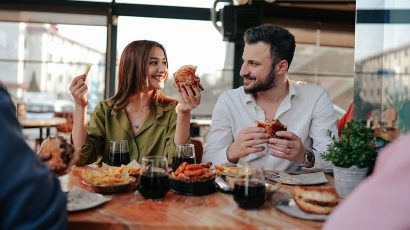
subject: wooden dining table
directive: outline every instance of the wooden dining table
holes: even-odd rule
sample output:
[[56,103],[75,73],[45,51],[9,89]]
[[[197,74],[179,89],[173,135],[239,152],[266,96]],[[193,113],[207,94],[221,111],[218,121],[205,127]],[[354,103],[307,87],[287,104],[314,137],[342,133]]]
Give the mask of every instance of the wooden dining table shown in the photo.
[[[46,137],[50,136],[50,128],[65,124],[68,121],[64,118],[54,117],[45,118],[41,117],[34,117],[30,118],[19,118],[19,121],[22,127],[26,129],[38,128],[39,130],[39,140],[40,144]],[[46,134],[47,135],[43,136],[43,131],[44,127],[46,130]]]
[[[267,200],[261,208],[256,210],[248,210],[240,209],[235,202],[232,194],[218,191],[210,195],[198,196],[189,196],[177,194],[171,191],[168,192],[163,200],[158,201],[149,199],[145,200],[136,190],[136,186],[128,191],[116,194],[108,195],[111,200],[100,206],[87,210],[75,212],[70,212],[68,217],[69,229],[74,229],[78,230],[85,229],[321,229],[323,222],[305,220],[296,218],[283,213],[274,207],[277,201],[290,197],[293,186],[282,185],[280,190],[274,193],[271,198]],[[76,186],[89,191],[93,190],[82,182],[81,172],[85,167],[74,167],[68,175],[67,186],[68,190]],[[333,185],[333,178],[327,175],[329,180],[328,184]]]

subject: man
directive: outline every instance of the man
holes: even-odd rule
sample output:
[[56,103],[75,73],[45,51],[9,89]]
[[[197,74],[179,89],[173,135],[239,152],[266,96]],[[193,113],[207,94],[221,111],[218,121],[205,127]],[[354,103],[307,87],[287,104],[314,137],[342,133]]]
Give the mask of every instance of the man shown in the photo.
[[[20,125],[16,117],[16,110],[12,103],[10,96],[0,82],[0,144],[1,148],[0,155],[0,229],[67,229],[66,195],[61,191],[58,179],[53,174],[48,167],[41,162],[36,155],[26,143],[23,138]],[[46,153],[43,157],[47,158]]]
[[[236,163],[240,160],[259,162],[265,169],[284,170],[296,169],[301,166],[308,167],[325,167],[325,162],[320,157],[320,153],[325,151],[331,140],[327,134],[328,130],[337,135],[336,117],[331,99],[326,91],[317,85],[289,80],[287,75],[295,50],[295,40],[293,35],[287,30],[278,26],[270,25],[264,25],[246,30],[244,37],[243,63],[240,72],[245,84],[237,89],[229,90],[220,96],[214,108],[212,119],[212,127],[208,135],[205,147],[204,161],[211,161],[217,165],[229,162]],[[280,138],[269,138],[264,132],[264,128],[256,128],[256,121],[264,121],[268,119],[278,119],[289,128],[285,131],[275,133]]]

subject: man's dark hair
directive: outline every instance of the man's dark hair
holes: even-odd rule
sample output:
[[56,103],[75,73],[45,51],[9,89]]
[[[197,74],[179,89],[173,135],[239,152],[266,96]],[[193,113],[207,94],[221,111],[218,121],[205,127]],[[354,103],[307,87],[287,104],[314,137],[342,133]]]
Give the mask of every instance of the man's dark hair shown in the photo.
[[257,27],[253,27],[246,30],[244,36],[244,42],[248,44],[254,44],[261,41],[271,45],[270,49],[272,60],[273,66],[281,60],[287,60],[289,67],[292,62],[295,50],[295,39],[293,35],[287,29],[274,25],[266,24]]

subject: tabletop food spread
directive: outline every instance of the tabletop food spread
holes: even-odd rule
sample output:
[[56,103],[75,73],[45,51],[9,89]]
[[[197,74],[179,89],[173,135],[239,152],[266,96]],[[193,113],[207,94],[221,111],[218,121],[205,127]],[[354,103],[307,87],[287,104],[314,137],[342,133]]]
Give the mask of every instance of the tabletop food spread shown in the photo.
[[[183,163],[174,171],[170,171],[166,182],[155,180],[152,186],[156,186],[160,183],[166,183],[159,188],[167,190],[165,197],[158,199],[147,199],[139,194],[139,174],[142,167],[134,161],[129,164],[116,167],[107,165],[97,166],[73,167],[69,176],[65,175],[60,181],[65,190],[69,190],[68,197],[69,222],[71,226],[79,226],[88,221],[98,226],[98,216],[109,214],[117,216],[106,223],[114,225],[121,224],[125,221],[131,228],[142,225],[149,227],[153,227],[147,216],[143,219],[143,215],[165,215],[164,211],[170,215],[181,206],[189,205],[189,210],[195,212],[180,212],[181,219],[184,216],[198,215],[204,221],[214,215],[218,215],[222,222],[204,222],[199,224],[188,221],[179,221],[162,217],[159,223],[163,226],[170,226],[195,227],[202,228],[227,227],[234,223],[252,226],[256,229],[275,226],[286,227],[304,226],[308,229],[319,229],[332,209],[326,209],[326,213],[318,213],[314,211],[325,210],[321,207],[313,211],[300,204],[302,199],[305,205],[314,202],[309,199],[309,193],[318,193],[314,196],[324,196],[322,193],[333,189],[323,171],[317,170],[305,172],[275,172],[267,171],[262,187],[255,187],[254,181],[250,180],[244,198],[240,186],[234,182],[241,178],[247,177],[249,172],[242,168],[231,165],[214,166],[210,163],[192,164]],[[144,210],[145,205],[163,207],[160,209]],[[262,206],[255,207],[248,202],[262,202]],[[334,197],[331,204],[335,207],[338,202],[338,197]],[[191,203],[193,202],[202,207],[199,211]],[[141,210],[142,214],[138,217],[130,213],[139,213]],[[121,206],[123,211],[114,211]],[[323,186],[310,186],[318,184],[327,184]],[[319,200],[322,204],[328,201]],[[197,204],[200,200],[205,203]],[[305,190],[296,188],[310,188]],[[248,204],[243,206],[244,202]],[[272,220],[273,216],[276,220]]]

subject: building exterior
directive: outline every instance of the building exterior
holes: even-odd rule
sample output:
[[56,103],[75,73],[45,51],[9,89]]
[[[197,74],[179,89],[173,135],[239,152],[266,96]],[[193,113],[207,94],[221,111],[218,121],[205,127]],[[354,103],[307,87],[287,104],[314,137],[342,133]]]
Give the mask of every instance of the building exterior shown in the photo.
[[[94,104],[103,97],[104,87],[105,53],[86,46],[76,41],[71,40],[60,35],[56,26],[49,24],[18,23],[0,22],[0,80],[9,86],[9,90],[14,98],[30,103],[34,100],[44,100],[45,94],[49,100],[62,99],[71,99],[69,88],[72,78],[83,73],[87,64],[91,64],[92,68],[87,79],[90,89],[90,102]],[[34,96],[38,93],[38,97]],[[49,98],[51,94],[53,98]]]
[[400,97],[406,98],[409,94],[410,86],[410,44],[406,44],[406,45],[385,51],[381,53],[367,58],[356,63],[356,68],[357,80],[361,87],[360,96],[362,100],[375,105],[382,106],[388,106],[389,101],[395,98]]

